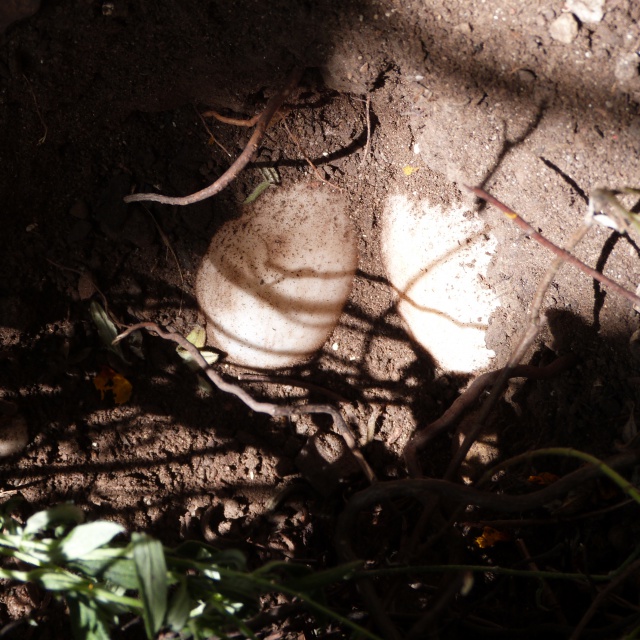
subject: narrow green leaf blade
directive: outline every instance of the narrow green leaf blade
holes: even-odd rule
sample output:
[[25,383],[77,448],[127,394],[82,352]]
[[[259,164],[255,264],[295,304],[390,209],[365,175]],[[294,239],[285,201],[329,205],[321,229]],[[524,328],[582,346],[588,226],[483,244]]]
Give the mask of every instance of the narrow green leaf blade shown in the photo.
[[97,521],[77,526],[61,541],[58,551],[66,560],[73,560],[82,558],[88,554],[111,541],[117,535],[125,531],[124,527],[114,522],[102,521]]
[[292,571],[289,578],[285,578],[283,582],[287,587],[305,593],[314,592],[331,584],[351,578],[354,572],[362,568],[363,564],[361,561],[353,561],[353,562],[322,571],[311,571],[306,575],[298,577]]
[[30,536],[40,532],[54,525],[63,524],[81,524],[84,520],[84,514],[80,508],[70,504],[61,504],[46,510],[38,512],[28,519],[23,532],[25,536]]
[[84,579],[69,572],[40,570],[31,572],[32,575],[37,574],[37,581],[44,589],[56,592],[60,591],[65,592],[72,592],[80,586],[85,583]]
[[131,364],[124,355],[123,351],[118,343],[112,344],[118,334],[117,328],[101,305],[93,300],[90,305],[90,313],[93,321],[96,326],[100,339],[107,349],[108,349],[118,356],[124,363]]
[[181,576],[179,582],[179,584],[173,595],[167,615],[167,624],[174,632],[181,632],[187,623],[194,604],[189,596],[186,578]]
[[71,596],[66,597],[69,610],[74,638],[78,640],[110,640],[109,625],[100,615],[96,607],[88,605],[79,598]]
[[167,606],[167,571],[164,550],[160,542],[145,534],[134,533],[132,537],[133,547],[133,554],[138,580],[140,593],[144,607],[143,614],[147,635],[151,640],[161,628],[165,617]]
[[134,590],[138,588],[138,581],[135,562],[127,558],[123,558],[115,561],[104,571],[103,578],[109,581],[128,590]]
[[270,180],[266,180],[261,182],[244,201],[243,204],[247,205],[253,202],[267,189],[273,184]]

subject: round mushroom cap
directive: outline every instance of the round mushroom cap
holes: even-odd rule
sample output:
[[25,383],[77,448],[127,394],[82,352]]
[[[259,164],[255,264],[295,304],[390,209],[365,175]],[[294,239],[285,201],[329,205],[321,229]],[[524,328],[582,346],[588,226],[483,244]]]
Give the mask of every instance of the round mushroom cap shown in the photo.
[[351,290],[358,259],[355,234],[347,213],[347,199],[325,186],[300,183],[290,188],[267,191],[238,219],[228,222],[214,236],[197,274],[196,297],[206,316],[208,341],[228,354],[229,359],[238,364],[268,369],[290,366],[306,360],[321,348],[335,327]]

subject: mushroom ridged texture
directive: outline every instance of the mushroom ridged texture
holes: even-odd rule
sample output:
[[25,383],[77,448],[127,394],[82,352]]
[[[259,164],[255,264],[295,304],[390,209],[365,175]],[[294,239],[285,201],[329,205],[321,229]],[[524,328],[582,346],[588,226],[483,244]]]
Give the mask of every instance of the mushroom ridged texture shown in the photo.
[[197,274],[196,293],[199,304],[206,316],[208,342],[225,352],[231,362],[256,368],[269,369],[290,366],[307,360],[323,345],[335,327],[351,290],[358,259],[355,234],[347,213],[347,202],[341,195],[325,186],[300,183],[290,188],[267,191],[240,218],[226,223],[214,236]]

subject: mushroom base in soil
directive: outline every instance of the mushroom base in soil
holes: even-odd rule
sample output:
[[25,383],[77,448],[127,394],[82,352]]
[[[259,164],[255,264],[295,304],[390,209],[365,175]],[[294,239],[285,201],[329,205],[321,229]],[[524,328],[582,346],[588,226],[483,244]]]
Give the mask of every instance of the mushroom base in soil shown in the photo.
[[351,290],[358,259],[355,233],[346,212],[347,203],[343,196],[325,185],[299,183],[291,187],[268,191],[247,209],[241,217],[224,225],[214,237],[200,267],[196,282],[196,297],[206,317],[208,342],[227,353],[229,360],[237,364],[266,369],[285,367],[305,361],[321,348],[334,329]]

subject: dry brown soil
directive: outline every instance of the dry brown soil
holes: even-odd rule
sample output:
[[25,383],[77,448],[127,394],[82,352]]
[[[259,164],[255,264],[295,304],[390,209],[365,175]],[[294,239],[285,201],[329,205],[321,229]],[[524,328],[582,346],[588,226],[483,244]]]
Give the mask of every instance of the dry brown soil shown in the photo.
[[[170,344],[145,334],[139,357],[127,350],[127,365],[105,350],[89,312],[90,300],[100,301],[123,326],[148,319],[186,334],[203,319],[193,295],[194,274],[214,232],[241,211],[241,202],[263,178],[259,167],[276,166],[284,184],[316,180],[302,154],[347,195],[359,239],[360,263],[353,292],[336,332],[313,361],[285,372],[287,383],[241,383],[257,397],[281,402],[334,401],[357,433],[374,439],[361,450],[381,480],[406,477],[400,451],[413,431],[439,416],[474,376],[447,371],[410,338],[397,314],[380,257],[380,220],[388,198],[396,193],[446,207],[461,202],[485,222],[499,241],[486,281],[501,303],[490,319],[486,344],[496,352],[495,368],[505,363],[523,327],[526,312],[551,256],[496,210],[475,205],[463,184],[482,184],[558,245],[566,242],[585,216],[587,196],[594,187],[639,186],[640,151],[640,5],[633,0],[606,0],[602,20],[574,22],[578,32],[562,41],[552,38],[553,24],[563,13],[563,0],[366,0],[356,1],[46,0],[32,16],[11,21],[36,3],[6,2],[0,39],[0,408],[4,425],[26,418],[29,444],[0,465],[0,489],[24,496],[28,513],[66,500],[81,506],[90,519],[105,518],[157,535],[169,546],[190,538],[242,548],[254,567],[270,559],[290,558],[320,568],[335,565],[333,527],[348,495],[367,484],[358,474],[340,481],[297,458],[311,434],[331,426],[324,419],[271,420],[221,392],[203,393]],[[575,353],[579,364],[553,381],[513,383],[494,417],[502,457],[543,446],[572,446],[607,458],[640,398],[638,363],[628,341],[640,323],[632,306],[571,267],[564,267],[545,298],[549,322],[524,360],[545,365],[558,354]],[[434,617],[432,637],[528,637],[512,630],[529,627],[533,636],[567,637],[593,599],[589,591],[557,590],[562,616],[548,603],[536,604],[537,582],[491,590],[485,583],[466,600],[449,599]],[[122,197],[135,190],[184,196],[213,182],[245,147],[248,131],[198,116],[209,107],[240,117],[257,114],[297,63],[306,67],[302,81],[281,115],[300,144],[294,144],[279,120],[268,131],[256,162],[218,197],[188,207],[124,205]],[[630,553],[638,533],[632,517],[624,511],[610,519],[518,530],[533,555],[555,550],[549,565],[560,571],[609,571]],[[634,292],[640,280],[637,241],[598,225],[576,251],[580,258]],[[38,596],[5,584],[0,604],[0,627],[31,612],[47,624],[12,637],[65,637],[64,621]],[[393,560],[415,520],[414,505],[403,503],[367,530],[380,544],[357,549],[378,561]],[[433,605],[431,585],[416,578],[411,586],[395,584],[385,604],[402,631]],[[133,384],[131,400],[119,405],[96,390],[93,381],[104,365],[116,369]],[[426,476],[441,477],[452,453],[445,435],[421,459]],[[331,595],[338,611],[368,614],[356,590],[344,586]],[[284,638],[312,637],[314,625],[301,616],[273,623]],[[471,529],[467,561],[518,564],[524,555],[514,547],[488,558],[473,550]],[[628,601],[591,623],[596,630],[631,615]],[[341,395],[342,401],[295,385],[297,379]],[[537,470],[570,471],[576,463],[557,459]],[[583,512],[610,504],[595,491]],[[320,636],[343,637],[339,629],[322,621]],[[233,381],[240,371],[221,362],[217,370]],[[422,564],[448,561],[444,556],[414,558]],[[293,489],[275,506],[274,500],[287,486]],[[139,638],[140,625],[121,634]]]

